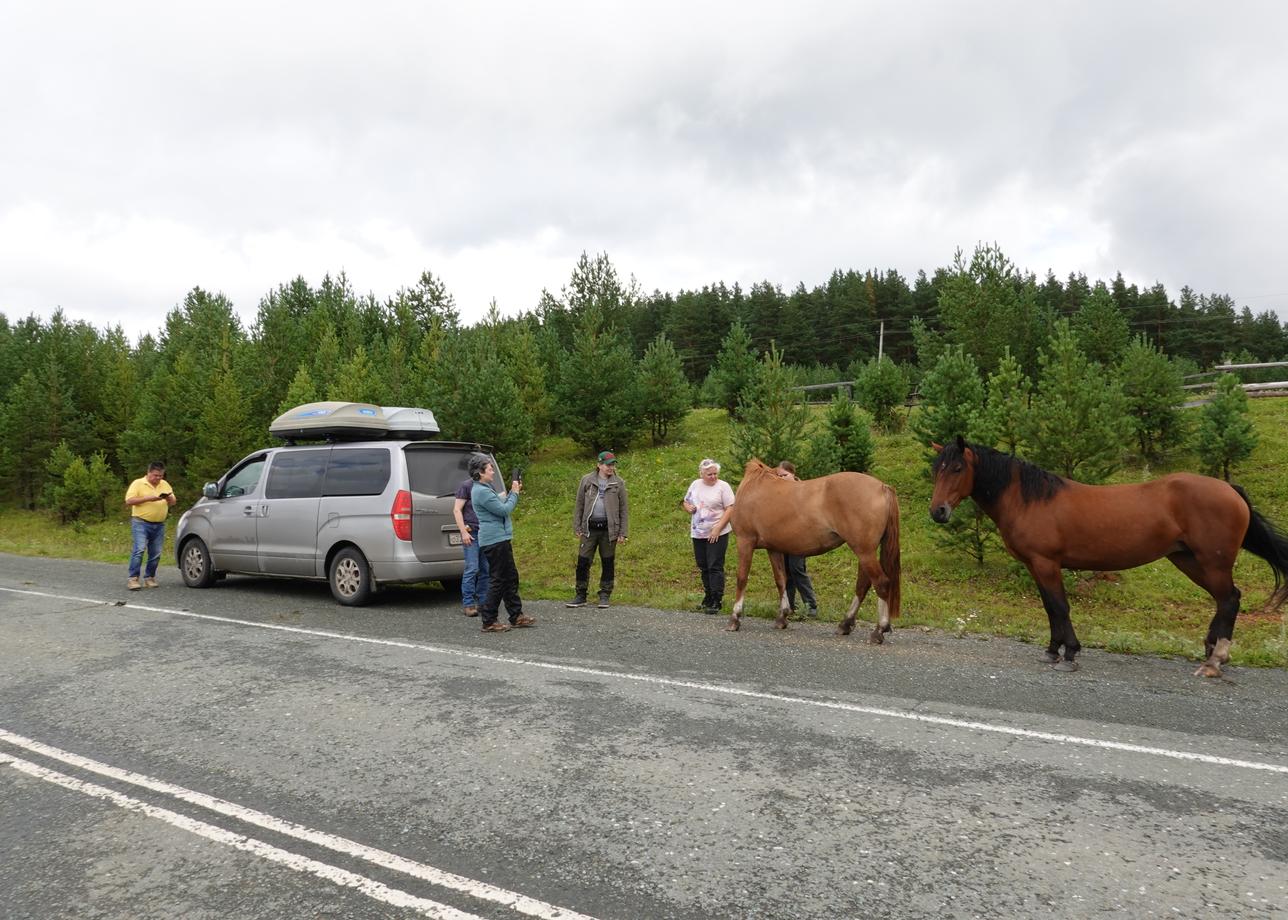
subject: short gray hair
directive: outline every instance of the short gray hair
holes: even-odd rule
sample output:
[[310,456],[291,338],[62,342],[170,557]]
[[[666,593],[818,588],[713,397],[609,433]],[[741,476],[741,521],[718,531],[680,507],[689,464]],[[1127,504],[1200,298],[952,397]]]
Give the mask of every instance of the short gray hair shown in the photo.
[[702,473],[710,469],[714,469],[717,473],[720,471],[721,467],[719,463],[713,459],[709,458],[704,458],[699,465],[699,472]]
[[475,481],[479,480],[483,472],[492,461],[487,454],[479,453],[475,453],[470,456],[468,463],[468,472],[471,479]]

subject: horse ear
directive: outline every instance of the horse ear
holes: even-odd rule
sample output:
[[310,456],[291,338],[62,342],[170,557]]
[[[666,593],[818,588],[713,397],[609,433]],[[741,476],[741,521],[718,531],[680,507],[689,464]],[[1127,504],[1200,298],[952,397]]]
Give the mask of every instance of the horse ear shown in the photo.
[[942,453],[943,449],[943,445],[933,442],[932,442],[930,446],[937,453]]
[[958,450],[963,452],[967,449],[967,445],[964,439],[961,435],[958,435],[956,443]]

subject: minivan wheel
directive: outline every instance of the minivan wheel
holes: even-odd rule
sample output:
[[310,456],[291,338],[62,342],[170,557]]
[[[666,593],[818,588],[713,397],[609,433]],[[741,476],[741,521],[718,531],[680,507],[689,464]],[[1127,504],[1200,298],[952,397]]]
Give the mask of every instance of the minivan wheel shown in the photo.
[[372,593],[372,585],[369,566],[363,554],[357,549],[350,547],[339,551],[332,561],[329,574],[329,583],[333,595],[340,604],[348,606],[360,606],[367,603]]
[[180,559],[180,571],[185,585],[191,588],[207,588],[213,584],[215,577],[207,547],[199,537],[192,537],[184,543]]

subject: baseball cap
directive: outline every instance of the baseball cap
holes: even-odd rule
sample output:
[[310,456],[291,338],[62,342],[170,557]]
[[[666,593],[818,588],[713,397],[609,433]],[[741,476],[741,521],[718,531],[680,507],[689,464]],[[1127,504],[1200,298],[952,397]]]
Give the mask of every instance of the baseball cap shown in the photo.
[[615,465],[617,462],[615,455],[612,451],[604,451],[599,453],[598,458],[598,463],[609,465]]

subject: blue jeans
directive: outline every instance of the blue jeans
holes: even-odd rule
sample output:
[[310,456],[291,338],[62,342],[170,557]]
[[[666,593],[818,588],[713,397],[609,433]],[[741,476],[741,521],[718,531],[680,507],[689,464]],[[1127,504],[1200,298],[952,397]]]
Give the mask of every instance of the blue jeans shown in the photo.
[[461,590],[463,607],[481,606],[486,598],[490,580],[490,570],[486,555],[482,553],[478,541],[478,527],[471,527],[469,531],[473,541],[468,545],[463,547],[465,564]]
[[146,577],[155,577],[161,556],[164,538],[164,522],[149,522],[136,517],[131,519],[131,526],[133,545],[129,568],[129,577],[138,579],[145,548],[148,556],[146,571]]

